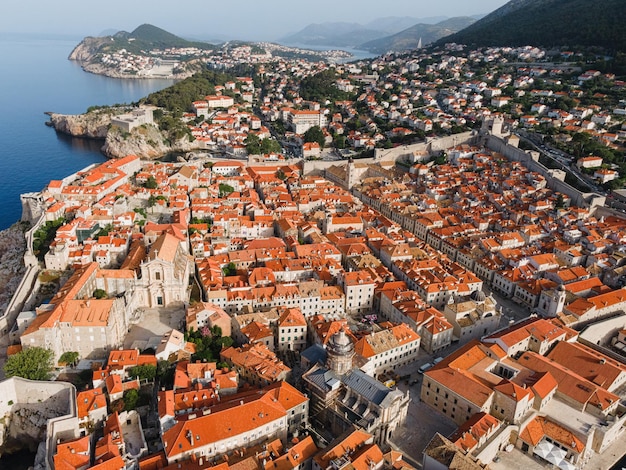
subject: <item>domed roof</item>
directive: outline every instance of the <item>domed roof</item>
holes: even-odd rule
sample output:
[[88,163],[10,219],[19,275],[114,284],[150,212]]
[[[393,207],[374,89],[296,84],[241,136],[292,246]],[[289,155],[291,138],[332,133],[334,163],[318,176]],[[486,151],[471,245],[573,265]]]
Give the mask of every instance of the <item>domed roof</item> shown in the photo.
[[477,302],[485,302],[486,298],[486,297],[485,293],[481,290],[477,290],[473,292],[472,292],[469,298]]
[[336,354],[347,354],[351,352],[354,347],[351,340],[343,329],[334,334],[329,341],[327,348],[329,352]]

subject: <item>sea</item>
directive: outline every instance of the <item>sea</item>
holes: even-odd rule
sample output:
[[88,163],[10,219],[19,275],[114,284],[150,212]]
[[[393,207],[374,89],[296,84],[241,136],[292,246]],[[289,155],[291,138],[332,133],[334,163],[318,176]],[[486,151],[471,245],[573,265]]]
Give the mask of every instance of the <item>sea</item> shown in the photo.
[[60,179],[92,164],[106,161],[100,150],[102,142],[64,136],[44,124],[49,119],[44,113],[48,111],[66,114],[84,113],[91,105],[107,105],[136,102],[142,97],[173,84],[174,80],[152,79],[139,80],[110,78],[84,72],[79,65],[67,58],[82,37],[0,33],[0,230],[5,229],[21,218],[20,193],[41,191],[52,179]]
[[[60,179],[94,163],[104,162],[105,158],[100,151],[102,142],[65,136],[44,125],[48,118],[44,112],[68,114],[84,113],[91,105],[109,105],[135,102],[150,93],[174,84],[174,80],[152,79],[115,79],[84,72],[78,64],[67,58],[82,37],[5,33],[0,33],[0,230],[5,229],[21,218],[20,194],[42,190],[52,179]],[[365,51],[348,50],[354,54],[352,60],[373,56]]]

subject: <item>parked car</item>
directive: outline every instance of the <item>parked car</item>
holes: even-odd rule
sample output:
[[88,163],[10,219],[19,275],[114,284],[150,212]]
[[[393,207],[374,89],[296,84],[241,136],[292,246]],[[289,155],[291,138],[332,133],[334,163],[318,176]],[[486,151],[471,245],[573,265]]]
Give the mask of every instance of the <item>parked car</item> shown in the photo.
[[438,357],[433,360],[433,365],[435,365],[444,360],[444,358],[442,357]]
[[426,363],[419,367],[418,372],[420,374],[422,374],[433,366],[433,364],[431,363]]

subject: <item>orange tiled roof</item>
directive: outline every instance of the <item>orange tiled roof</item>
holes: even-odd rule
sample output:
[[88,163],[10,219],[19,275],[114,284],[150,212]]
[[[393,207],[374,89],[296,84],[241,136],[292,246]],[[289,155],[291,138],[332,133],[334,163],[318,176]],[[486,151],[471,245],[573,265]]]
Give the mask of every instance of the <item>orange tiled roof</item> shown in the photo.
[[287,415],[288,410],[299,405],[308,399],[288,384],[282,381],[249,401],[237,402],[238,406],[231,406],[215,409],[210,413],[195,418],[181,419],[170,429],[163,434],[166,455],[170,458],[179,454],[186,453],[208,444],[226,439],[231,439],[246,432],[256,429],[263,429],[269,424]]
[[481,439],[486,437],[494,432],[503,424],[496,418],[489,414],[484,412],[480,412],[475,414],[454,432],[449,438],[454,444],[465,452],[469,452],[480,444]]
[[579,343],[559,342],[546,357],[575,372],[589,381],[603,388],[609,390],[613,389],[614,384],[621,384],[626,373],[626,367],[620,363],[586,346]]
[[603,410],[610,408],[616,405],[619,400],[618,396],[587,380],[581,376],[554,361],[533,352],[526,352],[517,360],[521,365],[536,372],[550,372],[558,384],[558,391],[572,400],[584,406],[589,405],[595,406]]
[[585,445],[575,434],[556,423],[550,420],[546,417],[538,416],[531,420],[520,434],[520,438],[526,442],[534,446],[538,445],[545,436],[558,442],[567,449],[571,449],[578,453],[583,452]]
[[78,418],[82,419],[88,416],[89,412],[98,409],[106,409],[107,404],[105,395],[103,394],[101,389],[92,389],[77,393],[76,399],[78,411]]
[[56,470],[74,470],[86,467],[88,467],[90,462],[90,440],[89,436],[85,436],[85,437],[75,440],[58,444],[54,458],[54,466]]

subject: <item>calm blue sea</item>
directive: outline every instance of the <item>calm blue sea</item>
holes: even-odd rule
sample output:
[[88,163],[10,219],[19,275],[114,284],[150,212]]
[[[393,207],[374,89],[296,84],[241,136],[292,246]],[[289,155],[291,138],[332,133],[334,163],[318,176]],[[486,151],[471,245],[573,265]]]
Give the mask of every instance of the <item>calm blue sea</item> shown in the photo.
[[99,76],[84,72],[76,63],[66,59],[81,37],[69,38],[8,34],[0,34],[0,230],[8,227],[21,217],[20,193],[41,190],[51,179],[59,179],[96,162],[104,161],[105,157],[99,151],[100,143],[57,135],[55,131],[44,124],[47,120],[46,111],[70,114],[85,112],[89,106],[133,102],[152,92],[173,84],[172,80],[121,80]]

